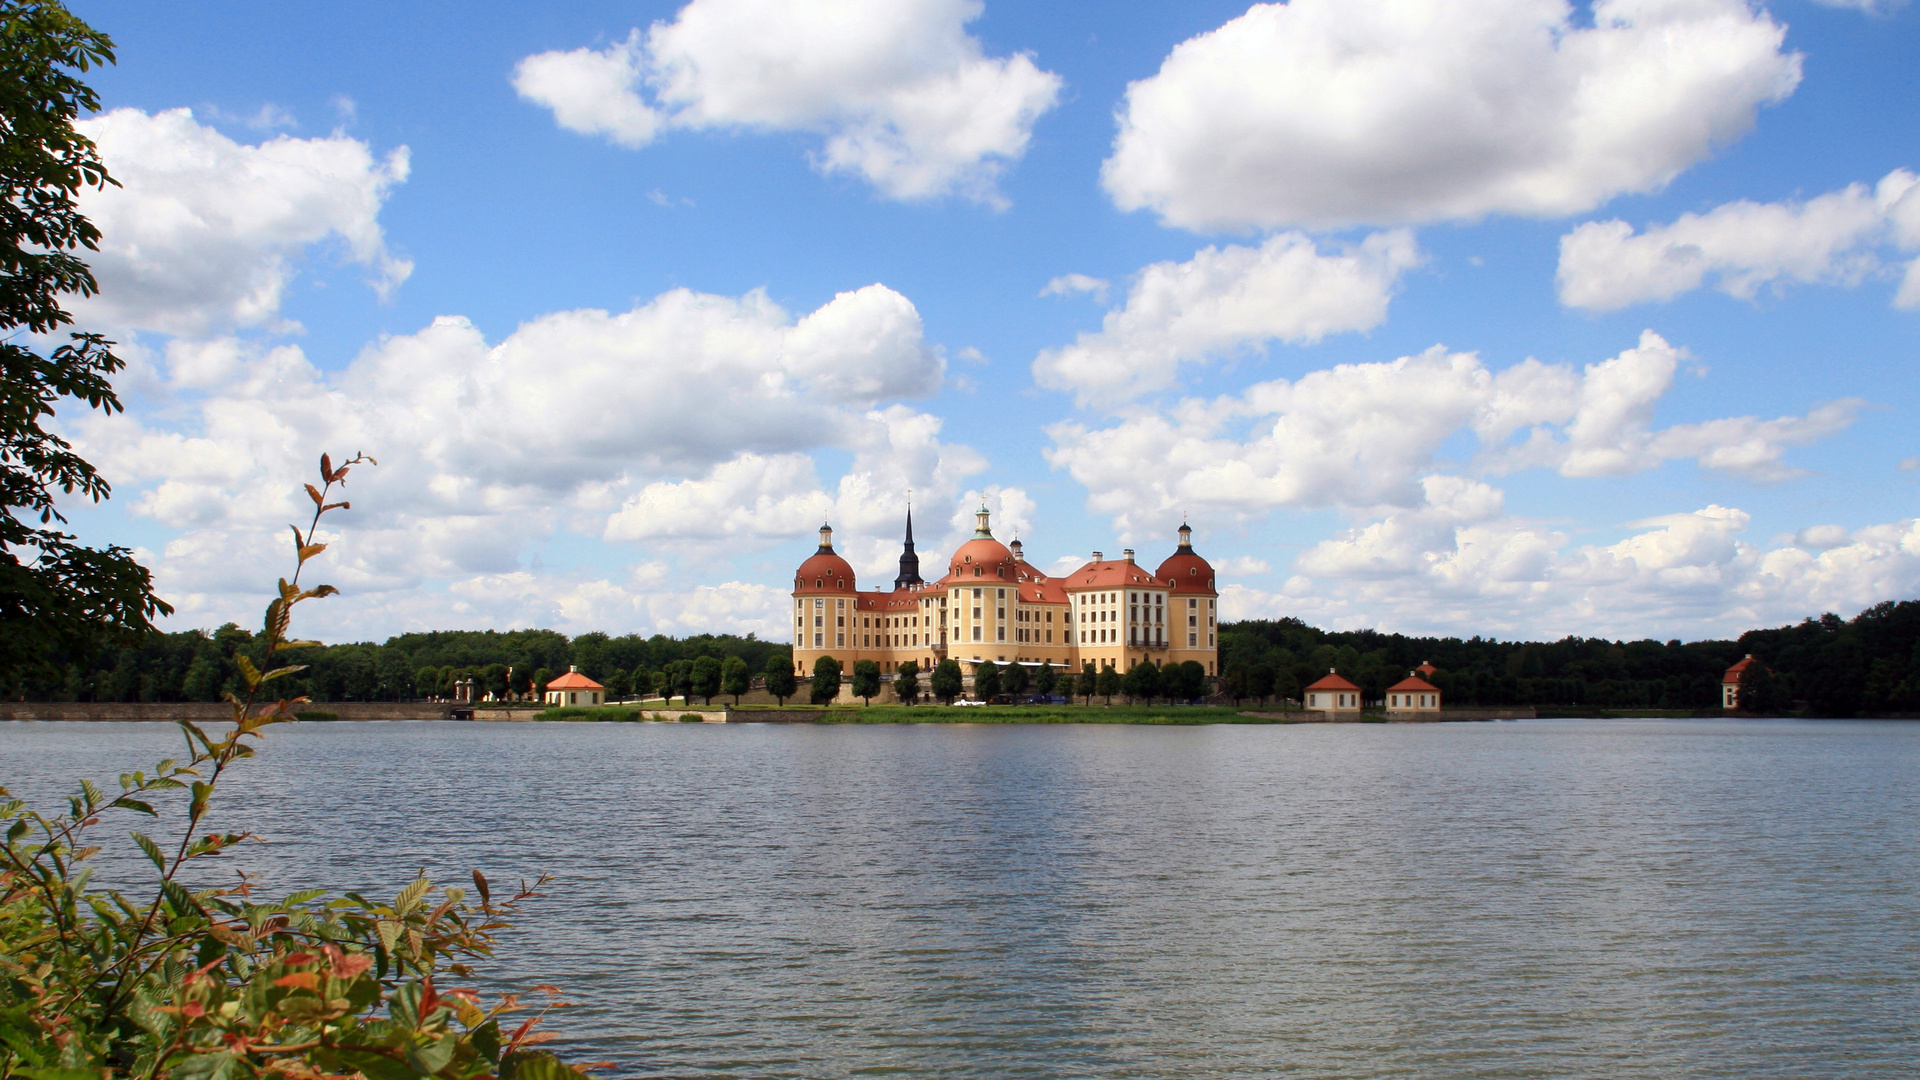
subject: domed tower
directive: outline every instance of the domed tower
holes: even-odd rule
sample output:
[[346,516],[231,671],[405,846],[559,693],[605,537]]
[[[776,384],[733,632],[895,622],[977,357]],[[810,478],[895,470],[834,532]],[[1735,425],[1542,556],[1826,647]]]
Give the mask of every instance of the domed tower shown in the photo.
[[1007,581],[1015,580],[1014,568],[1016,561],[1012,552],[992,536],[989,524],[990,513],[984,505],[976,512],[977,526],[973,537],[958,547],[950,558],[949,577],[955,579],[995,578]]
[[1019,581],[1018,564],[1012,551],[992,536],[988,510],[984,505],[976,512],[977,524],[973,537],[958,547],[950,558],[948,575],[937,586],[946,591],[950,656],[956,659],[991,659],[1008,655],[1008,645],[1016,640]]
[[795,602],[793,651],[797,674],[811,674],[814,662],[822,655],[833,654],[846,667],[850,667],[849,626],[856,604],[856,583],[853,569],[833,548],[831,526],[822,523],[818,550],[801,564],[797,571],[793,597]]
[[1189,660],[1200,662],[1209,675],[1217,675],[1217,591],[1214,567],[1192,549],[1192,529],[1183,521],[1178,531],[1179,542],[1175,553],[1160,564],[1155,574],[1169,583],[1171,596],[1170,662],[1182,663]]

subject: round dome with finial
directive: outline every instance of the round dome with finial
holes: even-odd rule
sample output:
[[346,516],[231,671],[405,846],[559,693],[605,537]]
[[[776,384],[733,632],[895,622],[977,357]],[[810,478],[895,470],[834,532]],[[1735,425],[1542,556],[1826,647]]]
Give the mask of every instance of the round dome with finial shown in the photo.
[[1178,531],[1179,543],[1175,553],[1160,564],[1154,575],[1170,582],[1174,593],[1215,594],[1215,572],[1211,564],[1192,549],[1190,526],[1184,520]]
[[959,547],[950,559],[949,574],[950,578],[993,578],[1005,580],[1014,580],[1016,560],[1012,552],[992,536],[989,524],[990,511],[983,505],[976,513],[977,525],[974,537]]
[[796,573],[795,593],[851,593],[855,591],[855,575],[850,565],[833,550],[831,525],[823,523],[820,532],[820,544],[817,552],[802,563]]

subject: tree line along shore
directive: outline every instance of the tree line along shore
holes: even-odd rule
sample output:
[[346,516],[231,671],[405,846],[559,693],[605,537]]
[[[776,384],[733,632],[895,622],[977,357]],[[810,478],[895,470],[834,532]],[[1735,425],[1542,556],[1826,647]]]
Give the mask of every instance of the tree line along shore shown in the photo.
[[[1440,669],[1432,678],[1450,707],[1702,711],[1719,708],[1721,676],[1731,664],[1750,654],[1765,668],[1752,700],[1766,712],[1834,716],[1920,713],[1920,601],[1883,602],[1848,620],[1829,614],[1788,626],[1750,631],[1733,640],[1672,641],[1575,638],[1537,642],[1322,630],[1293,618],[1222,624],[1220,638],[1221,676],[1205,688],[1207,697],[1257,705],[1297,700],[1301,688],[1333,668],[1359,685],[1370,702],[1422,662]],[[308,669],[281,682],[285,692],[321,702],[452,699],[458,681],[471,680],[476,697],[530,696],[544,680],[577,667],[617,700],[702,690],[693,673],[725,667],[735,687],[743,672],[757,685],[767,668],[791,663],[790,646],[746,635],[651,636],[587,633],[572,638],[552,630],[410,632],[380,642],[352,642],[288,651],[287,659]],[[4,696],[14,701],[211,702],[240,685],[239,656],[257,659],[259,636],[230,623],[212,631],[153,632],[87,662],[61,662],[16,678]],[[1063,672],[1056,693],[1065,695],[1078,672]],[[792,693],[806,701],[812,689],[804,676]],[[1128,695],[1119,672],[1111,690],[1097,692]]]

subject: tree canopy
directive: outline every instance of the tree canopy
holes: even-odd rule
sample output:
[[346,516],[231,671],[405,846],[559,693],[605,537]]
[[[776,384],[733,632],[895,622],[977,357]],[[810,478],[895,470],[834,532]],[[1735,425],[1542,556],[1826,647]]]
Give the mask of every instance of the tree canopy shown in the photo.
[[124,547],[88,548],[57,527],[66,523],[56,504],[62,494],[100,502],[111,494],[108,482],[66,440],[45,426],[60,403],[71,398],[108,414],[122,409],[108,377],[125,366],[100,334],[69,332],[65,343],[42,352],[40,342],[54,339],[73,322],[64,298],[95,294],[98,285],[79,251],[97,250],[100,233],[78,209],[79,191],[114,184],[93,143],[74,128],[76,118],[99,108],[98,97],[79,75],[114,60],[112,41],[51,0],[0,0],[0,689],[15,690],[20,679],[64,660],[93,655],[113,641],[151,628],[151,619],[173,610],[153,594],[151,576]]

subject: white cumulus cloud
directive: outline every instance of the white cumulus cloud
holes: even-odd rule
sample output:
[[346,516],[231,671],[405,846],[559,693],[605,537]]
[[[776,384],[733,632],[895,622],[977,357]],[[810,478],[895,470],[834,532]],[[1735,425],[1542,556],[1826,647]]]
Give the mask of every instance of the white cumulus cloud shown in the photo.
[[[1887,174],[1872,190],[1861,183],[1805,201],[1762,203],[1742,200],[1724,204],[1704,214],[1685,214],[1671,224],[1649,227],[1637,234],[1629,223],[1618,220],[1584,223],[1561,239],[1558,278],[1559,296],[1565,305],[1593,310],[1612,310],[1636,303],[1666,301],[1711,283],[1734,297],[1751,298],[1763,287],[1781,288],[1788,282],[1854,285],[1883,266],[1883,250],[1891,247],[1909,251],[1920,248],[1920,178],[1904,169]],[[1920,307],[1920,260],[1913,261],[1895,302],[1900,307]]]
[[1050,279],[1038,294],[1042,297],[1089,294],[1100,300],[1104,301],[1111,283],[1107,280],[1080,273],[1070,273]]
[[1491,213],[1554,216],[1585,211],[1620,193],[1651,191],[1752,127],[1758,107],[1786,98],[1801,79],[1799,55],[1783,51],[1784,28],[1744,0],[1595,0],[1588,25],[1568,0],[1296,0],[1258,5],[1217,29],[1175,46],[1155,75],[1131,84],[1119,111],[1119,130],[1102,178],[1120,208],[1154,210],[1168,224],[1202,230],[1397,224],[1474,218]]
[[83,321],[121,329],[201,336],[244,327],[277,327],[286,290],[302,254],[314,243],[337,240],[348,258],[371,269],[373,286],[384,295],[410,275],[411,263],[390,253],[377,217],[393,188],[409,176],[409,153],[403,146],[379,160],[365,143],[340,135],[302,140],[283,136],[255,145],[240,144],[196,121],[188,108],[151,114],[124,107],[78,123],[78,129],[97,143],[104,163],[122,186],[84,192],[79,205],[103,234],[100,250],[87,256],[101,288],[97,296],[74,304]]
[[170,398],[136,416],[75,418],[76,441],[138,513],[179,532],[155,558],[161,594],[182,599],[194,625],[208,612],[249,615],[244,598],[274,576],[285,522],[300,515],[297,483],[321,452],[367,451],[383,463],[351,478],[354,511],[339,520],[355,537],[331,562],[337,581],[364,596],[412,597],[433,583],[521,572],[533,548],[561,532],[646,544],[691,537],[761,546],[811,529],[826,496],[809,455],[830,449],[854,454],[836,496],[850,506],[876,502],[873,494],[914,487],[952,497],[981,460],[970,450],[938,441],[939,421],[897,402],[938,388],[945,362],[922,339],[918,314],[905,297],[878,285],[844,293],[798,319],[757,291],[731,298],[675,289],[627,312],[563,311],[528,321],[496,344],[458,316],[372,345],[340,373],[320,373],[298,348],[232,340],[170,342],[159,364]]
[[789,0],[692,0],[674,18],[605,48],[547,52],[529,56],[515,69],[514,86],[523,97],[551,108],[561,126],[638,148],[670,128],[812,132],[824,138],[815,163],[825,172],[859,175],[891,199],[916,199],[955,193],[990,203],[1001,202],[994,183],[1000,171],[1025,153],[1035,120],[1054,105],[1062,81],[1024,54],[994,59],[965,28],[985,10],[979,0],[835,0],[805,4]]
[[[1474,354],[1433,349],[1389,362],[1339,365],[1290,380],[1274,380],[1210,401],[1188,399],[1164,411],[1140,410],[1103,428],[1071,421],[1053,426],[1048,460],[1087,487],[1089,508],[1109,515],[1128,536],[1179,511],[1242,521],[1279,508],[1413,508],[1433,504],[1430,476],[1442,467],[1442,448],[1462,434],[1479,444],[1472,460],[1455,464],[1490,474],[1545,467],[1569,478],[1632,474],[1676,459],[1752,480],[1779,480],[1795,474],[1783,460],[1788,450],[1840,431],[1849,424],[1861,403],[1846,400],[1817,407],[1804,416],[1767,420],[1743,416],[1658,428],[1653,409],[1670,388],[1682,351],[1648,331],[1634,347],[1583,369],[1531,360],[1494,372]],[[1446,503],[1458,508],[1475,489],[1454,491]]]
[[1311,343],[1333,333],[1369,330],[1385,320],[1389,301],[1401,275],[1421,260],[1411,232],[1395,230],[1376,234],[1337,253],[1323,253],[1313,240],[1295,231],[1272,236],[1259,246],[1206,247],[1185,263],[1153,263],[1137,274],[1123,306],[1107,313],[1100,331],[1080,334],[1072,345],[1042,352],[1033,364],[1035,379],[1043,387],[1072,391],[1081,402],[1111,404],[1175,386],[1182,365],[1233,355],[1273,342]]
[[1438,478],[1428,478],[1431,500],[1343,532],[1307,550],[1296,561],[1296,573],[1278,593],[1230,584],[1222,603],[1228,618],[1308,614],[1325,625],[1381,627],[1406,632],[1458,633],[1462,625],[1502,636],[1554,639],[1568,634],[1616,637],[1695,637],[1736,634],[1751,627],[1792,622],[1826,610],[1849,614],[1884,600],[1910,597],[1920,590],[1920,522],[1912,519],[1852,531],[1821,525],[1770,551],[1744,538],[1752,516],[1736,508],[1716,505],[1629,523],[1630,534],[1612,543],[1573,544],[1567,532],[1503,515],[1498,498],[1470,493],[1464,510]]

